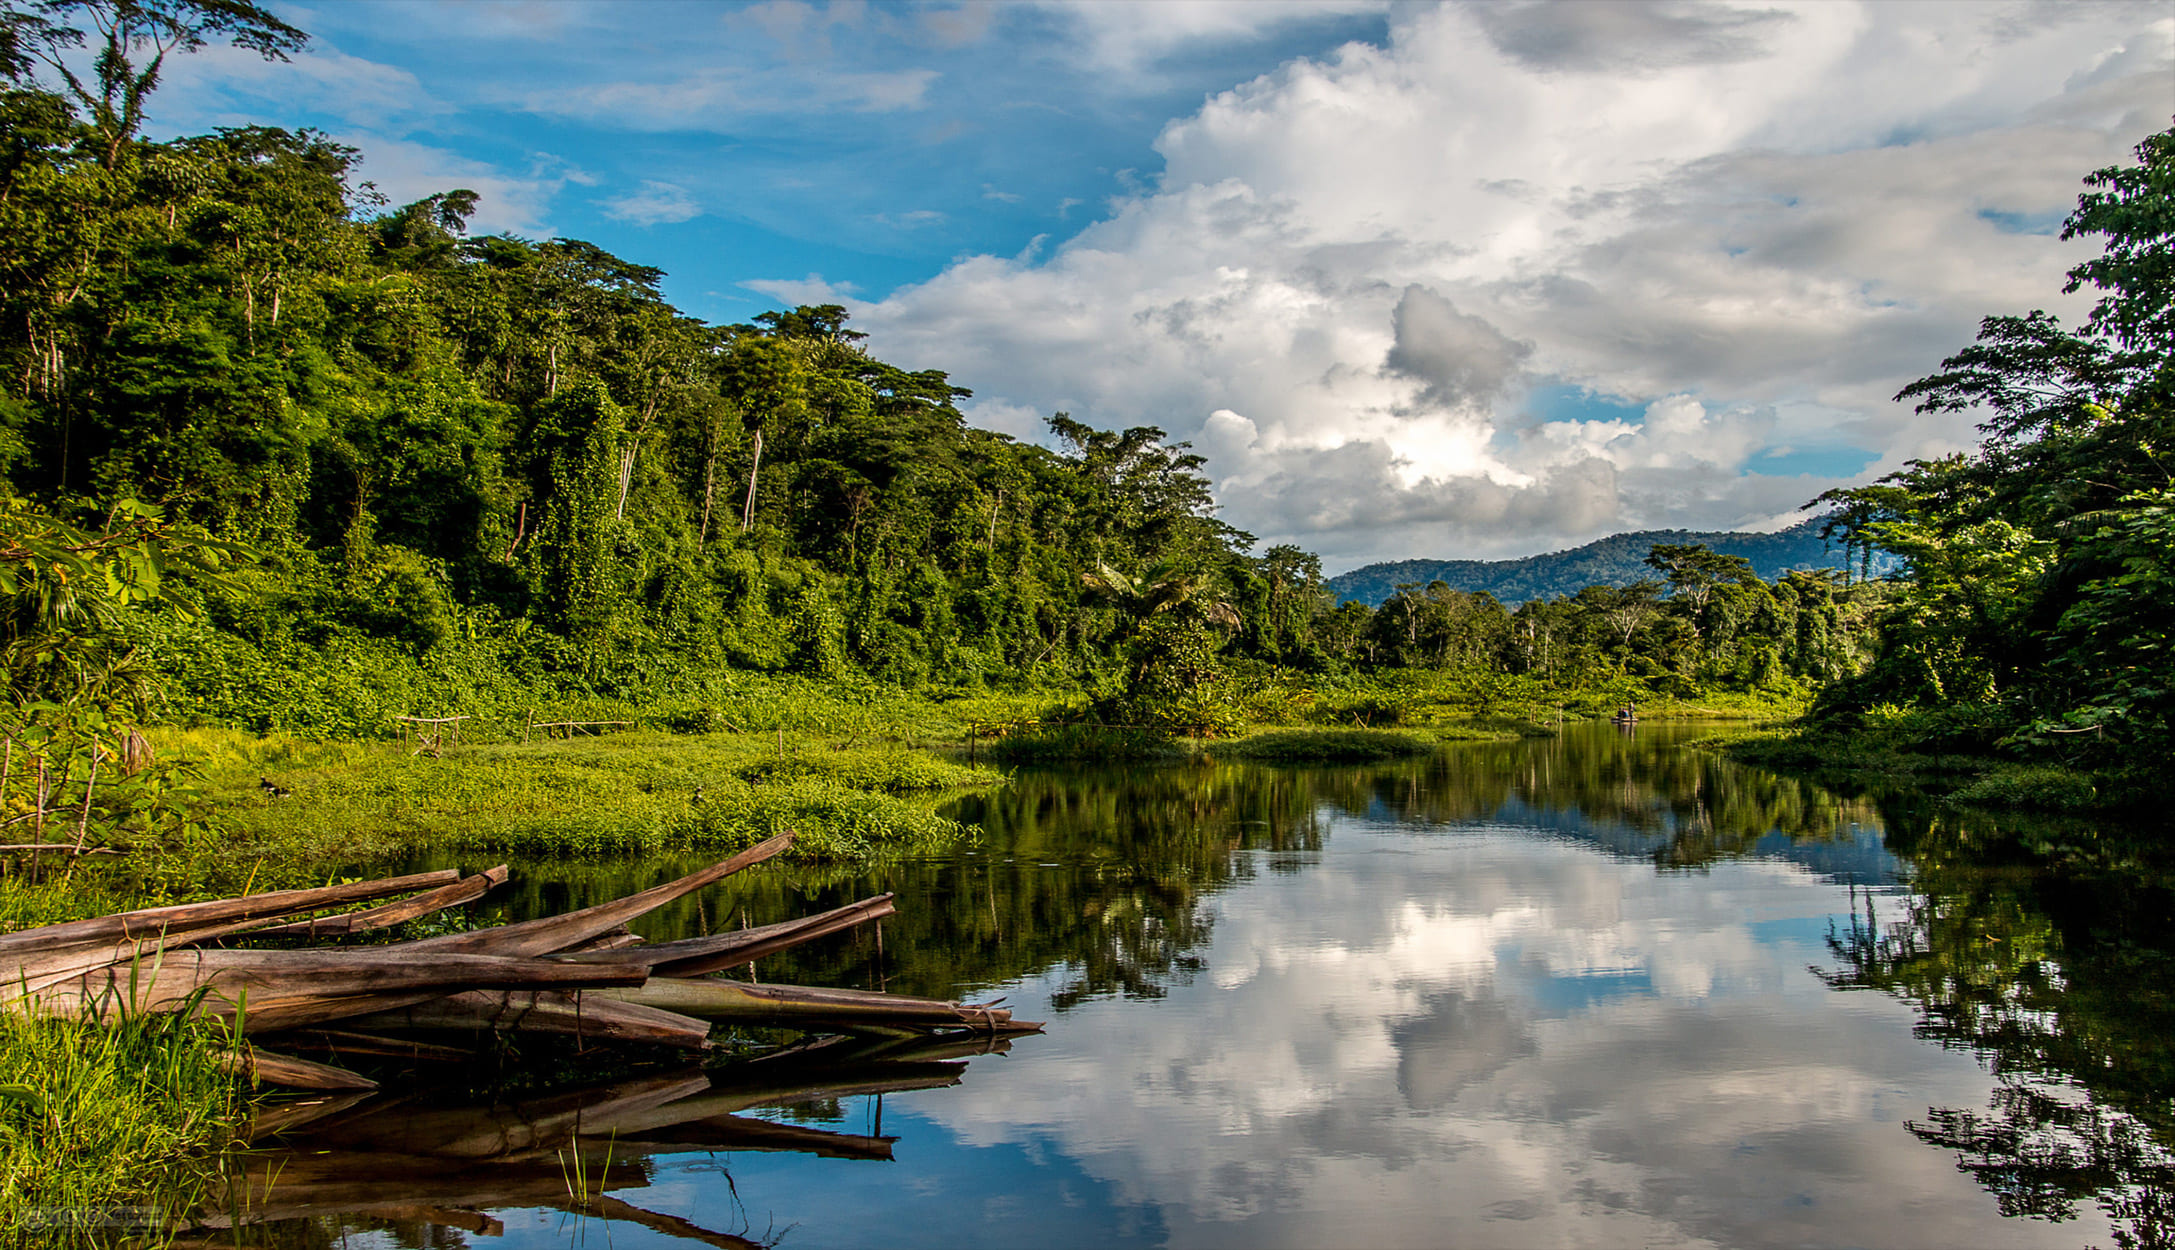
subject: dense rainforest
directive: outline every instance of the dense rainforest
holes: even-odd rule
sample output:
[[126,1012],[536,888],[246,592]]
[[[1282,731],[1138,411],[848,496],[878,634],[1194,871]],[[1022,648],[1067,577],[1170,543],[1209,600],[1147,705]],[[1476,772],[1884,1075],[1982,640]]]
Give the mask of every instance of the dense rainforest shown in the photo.
[[[165,716],[316,733],[379,733],[400,712],[507,711],[556,690],[656,703],[738,670],[1103,693],[1102,716],[1209,729],[1243,710],[1248,672],[1474,665],[1568,687],[1643,680],[1659,693],[1804,687],[1854,669],[1852,593],[1834,576],[1797,573],[1767,584],[1741,560],[1681,545],[1656,560],[1653,579],[1506,609],[1490,596],[1413,583],[1372,611],[1327,595],[1317,559],[1293,546],[1267,549],[1218,520],[1201,459],[1154,427],[1102,431],[1057,413],[1048,448],[968,426],[956,404],[970,393],[941,370],[898,367],[873,357],[838,306],[802,307],[715,327],[676,310],[659,292],[663,271],[577,240],[471,234],[477,194],[460,189],[395,206],[355,179],[357,153],[320,134],[251,126],[156,143],[137,132],[159,63],[108,19],[152,9],[64,5],[39,12],[109,15],[88,32],[18,22],[0,124],[0,471],[16,523],[71,526],[79,547],[129,518],[228,559],[193,613],[124,607],[69,672],[133,674],[161,690]],[[172,6],[173,45],[229,36],[276,57],[304,36],[245,6]],[[56,72],[86,33],[101,46],[94,83]]]
[[1218,520],[1202,459],[1152,426],[1108,432],[1056,413],[1046,447],[969,426],[950,375],[877,360],[838,306],[796,307],[717,327],[678,311],[659,292],[663,271],[578,240],[471,233],[478,195],[460,188],[397,206],[355,177],[358,153],[314,132],[249,126],[157,143],[140,131],[164,58],[221,39],[279,58],[308,37],[248,4],[69,3],[10,10],[0,111],[0,486],[6,493],[10,684],[17,701],[157,695],[142,714],[316,734],[375,734],[399,713],[512,715],[554,696],[697,706],[736,672],[792,673],[892,685],[1074,692],[1090,717],[1202,732],[1272,717],[1270,687],[1356,671],[1417,670],[1516,680],[1535,702],[1599,690],[1616,700],[1735,693],[1787,704],[1819,690],[1833,726],[1924,713],[1929,743],[2110,759],[2164,749],[2174,677],[2167,641],[2170,140],[2148,140],[2138,166],[2095,173],[2067,233],[2105,237],[2109,250],[2072,274],[2105,296],[2075,333],[2044,314],[1989,319],[1982,340],[1900,397],[1943,410],[1989,410],[1986,447],[1824,499],[1843,550],[1901,562],[1889,578],[1814,568],[1763,580],[1747,559],[1691,542],[1651,546],[1644,579],[1506,605],[1438,580],[1397,584],[1376,605],[1335,601],[1312,554],[1256,541]]

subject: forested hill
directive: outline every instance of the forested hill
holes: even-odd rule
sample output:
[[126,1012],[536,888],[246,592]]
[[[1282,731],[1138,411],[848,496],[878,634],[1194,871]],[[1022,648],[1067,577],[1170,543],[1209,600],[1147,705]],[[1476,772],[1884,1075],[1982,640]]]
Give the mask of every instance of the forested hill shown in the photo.
[[[1426,584],[1439,580],[1460,592],[1489,594],[1507,605],[1573,594],[1591,585],[1625,586],[1657,575],[1644,561],[1654,544],[1702,544],[1718,552],[1746,558],[1761,577],[1772,580],[1793,569],[1844,568],[1847,558],[1840,545],[1822,542],[1820,519],[1811,519],[1775,533],[1642,531],[1613,535],[1573,549],[1508,560],[1411,560],[1373,564],[1329,578],[1326,584],[1340,601],[1379,606],[1402,584]],[[1893,559],[1875,552],[1876,573],[1892,565]]]

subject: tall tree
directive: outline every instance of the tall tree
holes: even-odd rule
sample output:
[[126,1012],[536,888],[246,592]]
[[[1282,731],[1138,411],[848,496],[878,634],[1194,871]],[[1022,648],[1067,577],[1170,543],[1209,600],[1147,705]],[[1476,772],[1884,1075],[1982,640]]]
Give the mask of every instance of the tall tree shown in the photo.
[[[0,21],[6,39],[0,43],[0,65],[20,82],[33,71],[33,61],[57,75],[96,133],[100,163],[111,168],[143,125],[146,101],[158,85],[169,54],[196,52],[215,39],[256,52],[268,60],[282,60],[305,45],[310,36],[248,0],[34,0],[27,6],[9,2]],[[69,63],[68,51],[88,45],[95,47],[92,82],[86,83]]]

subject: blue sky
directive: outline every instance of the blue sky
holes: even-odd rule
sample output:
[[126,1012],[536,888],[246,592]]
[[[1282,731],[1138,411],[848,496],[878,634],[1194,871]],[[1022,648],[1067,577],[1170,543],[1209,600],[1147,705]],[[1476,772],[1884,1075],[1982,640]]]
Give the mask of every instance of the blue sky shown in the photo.
[[583,238],[668,272],[667,294],[694,315],[734,322],[779,302],[845,302],[877,354],[904,366],[945,368],[974,391],[973,420],[1027,438],[1057,409],[1104,426],[1156,424],[1207,454],[1226,519],[1270,541],[1299,541],[1336,569],[1378,558],[1521,555],[1632,527],[1755,528],[1787,523],[1813,494],[1971,443],[1969,416],[1910,414],[1889,397],[1969,340],[1980,316],[2046,307],[2075,316],[2083,300],[2059,295],[2063,272],[2090,250],[2055,237],[2085,171],[2117,161],[2175,110],[2175,19],[2159,4],[1589,3],[1039,2],[954,4],[376,2],[272,6],[316,38],[287,66],[221,48],[176,63],[154,108],[156,132],[245,123],[316,126],[365,151],[365,174],[397,203],[459,185],[484,194],[478,228]]
[[[1352,40],[1384,40],[1387,19],[1367,6],[1263,5],[1261,13],[1190,36],[1182,28],[1143,46],[1086,47],[1063,10],[1027,4],[854,5],[642,3],[375,3],[271,6],[314,35],[301,91],[292,67],[238,65],[230,52],[178,74],[153,126],[174,133],[241,121],[318,126],[363,148],[366,174],[398,200],[430,194],[479,164],[502,183],[478,220],[481,227],[581,237],[668,270],[667,294],[686,311],[716,321],[740,320],[781,300],[745,285],[827,275],[842,291],[870,300],[936,275],[961,254],[1009,255],[1065,239],[1161,174],[1153,142],[1169,118],[1195,110],[1209,93]],[[389,140],[403,144],[407,160],[371,159]],[[414,146],[446,154],[437,164],[415,160]]]

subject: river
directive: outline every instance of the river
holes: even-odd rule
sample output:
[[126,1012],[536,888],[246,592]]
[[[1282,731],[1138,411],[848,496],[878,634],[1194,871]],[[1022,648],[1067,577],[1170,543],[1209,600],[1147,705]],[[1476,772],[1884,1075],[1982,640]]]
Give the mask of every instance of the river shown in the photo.
[[[447,1180],[442,1194],[419,1172],[407,1204],[307,1222],[348,1244],[920,1246],[2164,1246],[2175,1233],[2175,1043],[2167,876],[2107,848],[2102,830],[1952,814],[1906,796],[1846,797],[1680,745],[1695,729],[1574,724],[1556,739],[1451,745],[1424,759],[1358,767],[1191,766],[1030,770],[956,810],[985,831],[973,849],[851,878],[782,871],[660,915],[651,938],[784,918],[888,889],[901,909],[883,928],[759,964],[759,978],[1005,1001],[1048,1032],[972,1058],[935,1087],[832,1095],[745,1110],[782,1135],[607,1146],[600,1183],[617,1203],[571,1214],[547,1195],[591,1180],[532,1169],[528,1188]],[[642,887],[684,865],[529,865],[515,918]]]

